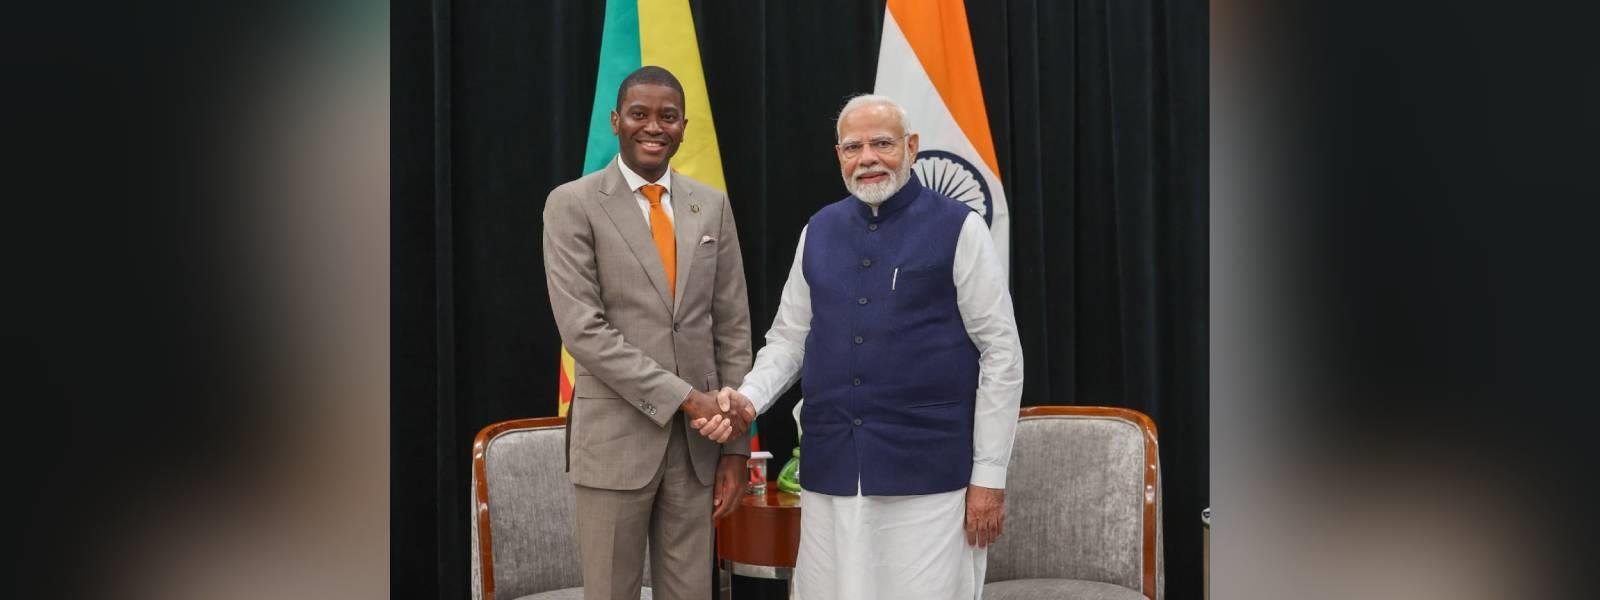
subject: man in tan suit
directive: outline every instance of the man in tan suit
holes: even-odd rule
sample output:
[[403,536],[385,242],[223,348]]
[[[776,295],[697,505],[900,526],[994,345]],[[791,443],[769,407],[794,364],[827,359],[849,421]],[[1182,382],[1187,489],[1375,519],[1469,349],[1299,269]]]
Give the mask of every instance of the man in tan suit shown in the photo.
[[[638,599],[647,538],[655,598],[703,600],[711,596],[712,523],[735,508],[746,474],[748,417],[720,412],[714,394],[722,385],[739,385],[751,366],[752,352],[746,286],[736,228],[726,195],[669,169],[669,162],[682,140],[686,123],[682,85],[665,69],[646,66],[624,79],[610,123],[619,139],[620,156],[604,169],[553,189],[545,204],[543,244],[547,281],[553,312],[564,343],[577,362],[574,396],[568,416],[568,469],[576,494],[576,528],[587,599]],[[720,445],[687,426],[689,420],[717,415],[734,424],[735,433]]]

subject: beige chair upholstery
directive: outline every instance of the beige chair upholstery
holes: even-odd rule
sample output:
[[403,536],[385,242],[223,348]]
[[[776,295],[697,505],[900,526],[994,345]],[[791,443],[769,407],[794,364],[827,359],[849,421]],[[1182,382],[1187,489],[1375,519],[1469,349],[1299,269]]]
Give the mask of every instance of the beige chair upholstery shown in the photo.
[[1049,406],[1023,408],[1008,472],[1004,534],[989,551],[984,600],[1066,599],[1071,600],[1163,600],[1164,594],[1160,516],[1160,475],[1155,428],[1147,416],[1133,410],[1098,407]]
[[[565,418],[540,418],[515,420],[492,424],[482,430],[474,441],[470,507],[472,600],[561,600],[582,598],[582,579],[574,533],[574,493],[565,471]],[[651,599],[648,557],[646,559],[642,599]]]

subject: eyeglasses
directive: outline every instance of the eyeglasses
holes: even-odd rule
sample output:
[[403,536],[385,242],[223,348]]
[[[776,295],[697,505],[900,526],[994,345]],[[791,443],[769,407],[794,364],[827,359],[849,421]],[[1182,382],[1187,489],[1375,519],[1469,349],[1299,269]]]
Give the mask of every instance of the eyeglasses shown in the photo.
[[911,134],[907,134],[894,138],[877,138],[864,142],[856,141],[835,145],[846,159],[852,159],[858,156],[864,147],[870,146],[876,154],[891,157],[897,155],[900,150],[900,141]]

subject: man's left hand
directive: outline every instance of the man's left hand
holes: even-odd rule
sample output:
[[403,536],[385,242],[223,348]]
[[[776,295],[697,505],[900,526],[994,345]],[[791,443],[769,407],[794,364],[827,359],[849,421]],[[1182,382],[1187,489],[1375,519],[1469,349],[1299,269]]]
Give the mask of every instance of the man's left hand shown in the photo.
[[985,548],[995,542],[1002,533],[1004,516],[1004,489],[988,488],[969,484],[966,497],[965,524],[967,543],[978,548]]
[[723,518],[736,510],[739,504],[739,495],[747,480],[747,455],[727,454],[721,456],[716,473],[714,487],[714,504],[713,521]]

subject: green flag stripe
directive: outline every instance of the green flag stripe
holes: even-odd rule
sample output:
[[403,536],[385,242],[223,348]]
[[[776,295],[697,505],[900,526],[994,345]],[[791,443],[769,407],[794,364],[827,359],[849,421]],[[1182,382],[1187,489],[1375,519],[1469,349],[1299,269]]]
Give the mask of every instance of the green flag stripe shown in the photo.
[[617,140],[610,127],[610,113],[615,107],[616,91],[625,77],[641,66],[641,54],[637,0],[607,0],[597,78],[583,172],[587,174],[604,168],[618,152]]

